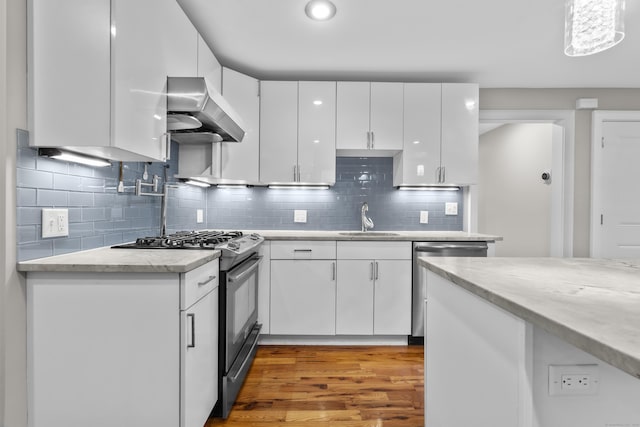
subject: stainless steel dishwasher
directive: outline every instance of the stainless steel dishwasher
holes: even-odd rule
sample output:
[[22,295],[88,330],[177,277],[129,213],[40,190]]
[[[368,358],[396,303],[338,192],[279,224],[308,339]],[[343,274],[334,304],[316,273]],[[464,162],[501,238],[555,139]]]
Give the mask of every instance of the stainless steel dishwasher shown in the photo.
[[424,337],[424,324],[425,308],[424,300],[426,297],[426,281],[424,269],[419,267],[417,261],[417,257],[486,257],[488,246],[486,241],[435,241],[433,242],[413,242],[413,272],[412,276],[413,280],[412,291],[412,335],[410,341],[415,342],[420,342]]

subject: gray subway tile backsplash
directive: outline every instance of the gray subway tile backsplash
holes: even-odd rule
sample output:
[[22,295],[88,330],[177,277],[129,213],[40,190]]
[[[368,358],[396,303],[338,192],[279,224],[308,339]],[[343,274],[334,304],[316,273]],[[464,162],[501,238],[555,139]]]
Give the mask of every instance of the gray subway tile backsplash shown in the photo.
[[[182,184],[168,192],[167,231],[202,229],[225,229],[360,230],[360,205],[366,201],[369,205],[369,215],[374,221],[376,230],[462,230],[463,201],[462,192],[432,191],[398,191],[392,187],[392,158],[337,158],[337,182],[330,190],[277,190],[260,187],[236,189],[203,189]],[[135,179],[142,178],[145,163],[127,162],[123,164],[125,193],[117,193],[119,163],[115,162],[108,168],[96,168],[37,157],[37,150],[28,147],[27,133],[19,130],[17,176],[18,260],[25,260],[89,249],[131,241],[142,236],[156,236],[160,231],[160,197],[134,196]],[[41,239],[41,210],[48,207],[69,208],[69,237]],[[148,164],[148,182],[155,175],[172,178],[177,171],[178,147],[174,147],[168,167],[161,163]],[[459,203],[457,216],[444,216],[444,205],[447,201]],[[294,209],[307,209],[307,223],[293,223]],[[419,210],[429,210],[429,224],[419,224]],[[196,223],[196,209],[204,209],[205,223]]]

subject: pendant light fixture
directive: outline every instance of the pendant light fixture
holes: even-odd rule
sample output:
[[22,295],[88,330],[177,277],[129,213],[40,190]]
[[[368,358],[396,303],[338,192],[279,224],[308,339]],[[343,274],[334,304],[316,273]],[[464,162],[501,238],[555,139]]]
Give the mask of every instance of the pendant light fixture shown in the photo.
[[331,1],[327,0],[312,0],[307,3],[305,8],[305,12],[308,17],[314,20],[321,21],[325,21],[331,19],[336,13],[336,7]]
[[566,0],[565,19],[565,54],[569,56],[585,56],[600,52],[616,45],[624,39],[624,20],[625,0]]

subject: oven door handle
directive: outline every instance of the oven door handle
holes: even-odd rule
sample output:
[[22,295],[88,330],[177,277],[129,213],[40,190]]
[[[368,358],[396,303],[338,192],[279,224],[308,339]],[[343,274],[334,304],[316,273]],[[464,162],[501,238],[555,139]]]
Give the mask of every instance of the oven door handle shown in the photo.
[[[238,378],[243,371],[246,365],[250,359],[249,357],[246,357],[242,363],[242,364],[236,373],[231,378],[231,382],[236,382]],[[249,351],[247,354],[251,354],[253,352],[259,341],[257,335],[254,340]],[[258,329],[258,334],[261,327],[261,325],[257,325]]]
[[232,274],[227,277],[230,282],[235,282],[243,280],[247,276],[251,274],[255,269],[257,269],[260,262],[263,256],[256,256],[258,257],[251,258],[249,262],[244,266],[242,268],[239,272]]

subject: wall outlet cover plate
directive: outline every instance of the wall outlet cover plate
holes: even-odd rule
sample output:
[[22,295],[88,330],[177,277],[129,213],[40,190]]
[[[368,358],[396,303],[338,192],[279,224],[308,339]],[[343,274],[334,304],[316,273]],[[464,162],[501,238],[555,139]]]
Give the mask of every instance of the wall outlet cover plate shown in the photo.
[[445,203],[445,215],[458,215],[458,203],[454,202],[449,202]]

